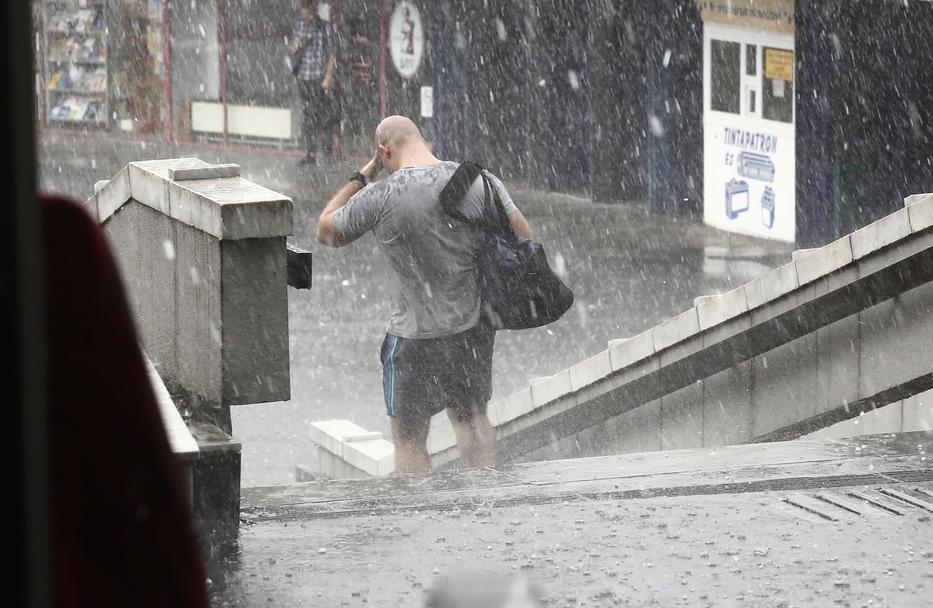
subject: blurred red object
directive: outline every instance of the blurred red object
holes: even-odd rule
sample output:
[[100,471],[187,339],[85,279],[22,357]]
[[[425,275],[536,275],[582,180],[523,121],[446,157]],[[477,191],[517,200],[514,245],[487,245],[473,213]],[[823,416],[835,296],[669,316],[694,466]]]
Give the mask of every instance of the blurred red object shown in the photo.
[[101,228],[78,203],[62,198],[41,196],[48,359],[48,409],[54,605],[64,607],[207,607],[206,576],[180,465],[172,454],[147,373],[138,338],[118,272]]

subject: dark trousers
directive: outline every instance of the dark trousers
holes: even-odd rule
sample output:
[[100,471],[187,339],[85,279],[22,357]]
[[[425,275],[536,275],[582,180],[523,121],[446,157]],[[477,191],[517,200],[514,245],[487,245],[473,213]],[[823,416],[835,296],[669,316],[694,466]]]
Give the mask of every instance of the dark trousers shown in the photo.
[[332,128],[334,123],[332,105],[333,107],[332,92],[322,89],[320,82],[315,80],[307,81],[298,79],[297,84],[302,107],[302,133],[304,137],[308,158],[316,158],[317,142],[321,141],[323,154],[331,154],[333,150]]

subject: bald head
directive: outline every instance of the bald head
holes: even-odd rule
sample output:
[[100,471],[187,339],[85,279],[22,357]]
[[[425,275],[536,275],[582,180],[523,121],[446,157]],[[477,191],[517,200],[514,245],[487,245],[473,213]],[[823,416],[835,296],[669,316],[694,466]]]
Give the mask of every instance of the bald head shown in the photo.
[[413,121],[406,117],[397,115],[386,118],[377,126],[375,136],[377,145],[391,145],[397,148],[402,148],[411,142],[423,142],[423,138],[418,128]]
[[380,122],[376,129],[375,140],[383,167],[391,173],[401,167],[431,164],[439,162],[432,154],[426,142],[415,123],[408,118],[400,115],[394,115],[386,118]]

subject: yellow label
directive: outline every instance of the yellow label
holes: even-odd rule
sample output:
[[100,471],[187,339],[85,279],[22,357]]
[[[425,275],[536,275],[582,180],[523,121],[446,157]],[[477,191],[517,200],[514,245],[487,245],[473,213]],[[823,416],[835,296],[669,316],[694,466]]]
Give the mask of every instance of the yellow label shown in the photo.
[[764,49],[764,70],[766,79],[788,81],[793,81],[794,56],[793,51],[778,49]]

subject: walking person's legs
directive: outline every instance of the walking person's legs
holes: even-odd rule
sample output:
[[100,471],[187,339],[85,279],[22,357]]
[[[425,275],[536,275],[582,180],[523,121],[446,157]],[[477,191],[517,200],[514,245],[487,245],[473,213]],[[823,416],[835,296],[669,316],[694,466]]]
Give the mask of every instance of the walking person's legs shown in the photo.
[[495,430],[488,418],[485,410],[458,408],[447,408],[447,414],[453,427],[457,440],[458,450],[471,467],[495,467],[497,463],[497,451]]
[[392,418],[392,430],[395,448],[395,470],[400,473],[429,473],[431,469],[431,463],[427,448],[427,439],[430,423],[430,418],[424,419],[406,419]]
[[318,86],[316,82],[301,80],[297,81],[299,95],[302,107],[301,128],[306,150],[304,162],[316,163],[316,155],[318,132],[315,122],[315,93],[314,89]]

